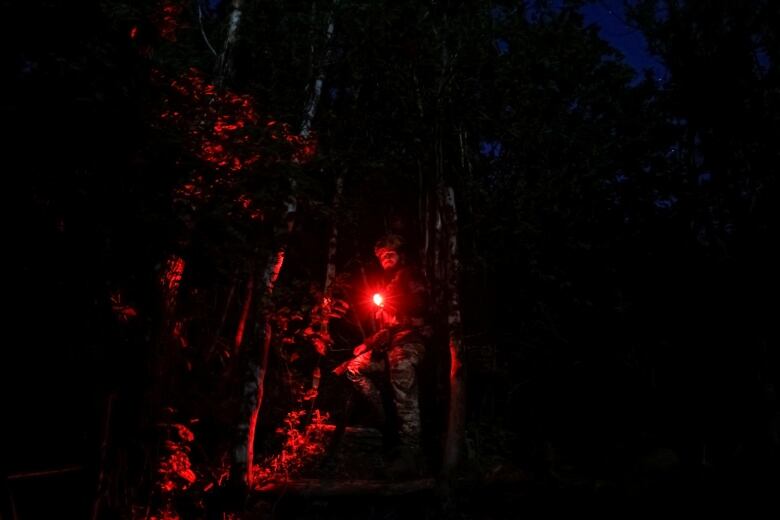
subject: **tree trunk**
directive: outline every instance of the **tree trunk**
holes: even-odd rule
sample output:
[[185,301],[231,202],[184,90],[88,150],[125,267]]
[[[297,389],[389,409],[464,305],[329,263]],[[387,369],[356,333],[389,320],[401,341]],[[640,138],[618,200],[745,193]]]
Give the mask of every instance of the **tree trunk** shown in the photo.
[[325,66],[329,62],[331,53],[329,46],[334,30],[334,11],[338,4],[338,0],[334,0],[334,9],[329,13],[326,32],[326,38],[324,43],[325,53],[318,66],[315,79],[313,83],[309,99],[305,107],[303,119],[300,131],[300,136],[306,140],[310,135],[312,123],[318,106],[325,77]]
[[225,83],[233,76],[233,68],[232,57],[242,14],[242,0],[232,0],[231,9],[228,21],[227,32],[224,45],[222,50],[218,57],[215,71],[216,83],[219,87],[224,87]]
[[458,285],[459,267],[457,241],[457,213],[453,188],[442,184],[438,190],[442,213],[443,226],[442,233],[447,245],[445,253],[446,288],[448,316],[448,328],[450,360],[450,398],[443,468],[446,473],[455,469],[462,457],[465,445],[465,424],[466,420],[465,401],[465,382],[463,364],[465,352],[463,338]]
[[[328,250],[326,272],[323,288],[323,297],[329,300],[331,296],[330,289],[336,277],[336,258],[338,242],[338,214],[341,204],[343,189],[343,173],[339,173],[335,181],[335,192],[333,202],[333,214],[331,224],[331,230],[328,243]],[[322,305],[321,326],[321,333],[326,336],[328,327],[329,304]]]
[[453,471],[461,460],[465,445],[465,408],[464,349],[458,284],[459,268],[457,235],[458,231],[457,212],[454,189],[446,184],[444,179],[445,162],[443,130],[439,123],[434,130],[433,156],[434,160],[434,177],[427,186],[427,207],[424,215],[427,220],[426,231],[426,256],[428,264],[428,273],[434,282],[434,307],[447,309],[447,341],[450,361],[448,414],[443,457],[443,470],[445,474]]
[[234,353],[239,353],[242,344],[247,321],[250,311],[253,299],[254,287],[254,275],[250,274],[247,284],[246,294],[242,311],[237,328],[234,343]]
[[328,246],[328,262],[326,270],[326,275],[323,289],[323,293],[327,294],[336,276],[336,257],[338,241],[338,212],[340,208],[343,189],[343,174],[339,173],[335,182],[335,192],[333,204],[333,217],[331,225],[331,231]]
[[102,429],[101,430],[101,440],[99,454],[97,488],[96,494],[92,509],[92,520],[96,520],[100,518],[101,510],[103,503],[107,497],[107,483],[109,480],[106,475],[107,471],[108,453],[110,439],[113,405],[116,395],[112,393],[107,397],[104,412]]
[[[440,67],[436,89],[437,109],[438,115],[434,135],[434,146],[435,176],[434,183],[436,215],[434,228],[436,232],[434,257],[437,279],[442,286],[442,296],[446,302],[447,314],[448,348],[450,356],[450,368],[449,379],[450,389],[447,426],[443,459],[443,470],[445,474],[451,473],[458,465],[464,452],[466,415],[465,404],[464,351],[458,282],[459,268],[457,235],[458,227],[454,188],[445,182],[445,143],[450,134],[447,117],[448,107],[443,106],[445,90],[452,76],[452,59],[447,45],[448,19],[446,10],[442,13],[441,28],[433,25],[432,30],[441,47]],[[461,160],[464,151],[461,147]]]
[[[250,349],[243,358],[246,359],[242,388],[238,427],[238,437],[234,452],[234,475],[241,475],[246,485],[251,486],[253,482],[253,466],[254,444],[257,421],[264,395],[264,382],[267,369],[272,335],[270,323],[271,313],[271,299],[275,285],[284,263],[286,244],[282,244],[274,254],[269,257],[263,275],[263,293],[254,298],[257,303],[257,309],[255,315],[252,345],[259,343],[261,352],[254,352]],[[288,206],[286,219],[287,223],[285,238],[291,232],[294,222],[295,204],[291,202]]]

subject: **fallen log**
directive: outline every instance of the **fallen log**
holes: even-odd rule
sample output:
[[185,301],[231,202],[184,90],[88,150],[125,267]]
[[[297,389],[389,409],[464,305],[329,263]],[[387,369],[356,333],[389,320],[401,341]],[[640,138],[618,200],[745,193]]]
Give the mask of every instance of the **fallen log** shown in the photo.
[[258,486],[252,494],[258,495],[275,495],[279,494],[324,497],[369,495],[376,496],[396,496],[435,489],[435,478],[420,478],[410,480],[397,481],[377,480],[336,480],[314,479],[303,479],[280,481],[271,481]]
[[21,480],[31,478],[45,477],[81,471],[84,470],[84,466],[78,466],[74,465],[61,468],[37,471],[23,472],[7,475],[7,481]]

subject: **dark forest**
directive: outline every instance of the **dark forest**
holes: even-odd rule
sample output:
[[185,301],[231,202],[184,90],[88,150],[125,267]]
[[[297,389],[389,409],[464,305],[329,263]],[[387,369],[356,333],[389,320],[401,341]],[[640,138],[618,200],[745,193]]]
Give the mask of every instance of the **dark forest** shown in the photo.
[[[770,0],[460,1],[250,0],[3,1],[3,134],[6,188],[7,325],[3,361],[0,518],[180,519],[297,518],[516,518],[529,508],[587,500],[621,503],[761,501],[780,491],[780,355],[778,351],[778,169],[780,165],[780,5]],[[339,368],[353,358],[353,349],[381,329],[371,297],[384,276],[373,245],[387,233],[404,237],[404,261],[418,265],[427,282],[425,354],[414,372],[419,386],[421,453],[414,476],[398,477],[386,468],[386,434]],[[620,24],[641,37],[657,67],[638,71],[583,13],[584,8],[620,4]]]

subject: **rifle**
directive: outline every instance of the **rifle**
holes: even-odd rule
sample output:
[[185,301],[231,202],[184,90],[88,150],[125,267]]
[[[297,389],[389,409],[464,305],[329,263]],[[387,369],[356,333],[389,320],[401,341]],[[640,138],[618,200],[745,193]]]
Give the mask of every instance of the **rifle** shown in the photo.
[[[365,351],[358,355],[362,355],[366,352],[384,352],[390,345],[392,337],[397,330],[398,326],[396,325],[379,331],[375,335],[370,338],[370,343],[365,345],[369,348]],[[353,357],[341,363],[330,372],[338,376],[343,375],[347,368],[348,364],[354,360],[357,356],[353,356]]]
[[341,376],[346,372],[348,364],[355,358],[350,358],[333,369],[331,372],[337,376]]

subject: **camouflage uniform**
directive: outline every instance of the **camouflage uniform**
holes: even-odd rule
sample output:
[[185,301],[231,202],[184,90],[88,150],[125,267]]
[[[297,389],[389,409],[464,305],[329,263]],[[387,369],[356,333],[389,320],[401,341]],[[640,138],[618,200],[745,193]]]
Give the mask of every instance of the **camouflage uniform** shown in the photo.
[[418,367],[424,354],[425,326],[424,314],[427,307],[427,288],[423,274],[414,268],[401,266],[396,272],[384,292],[385,303],[382,312],[385,326],[364,342],[369,350],[354,358],[347,366],[347,376],[370,403],[378,420],[384,422],[384,414],[381,396],[373,378],[387,370],[392,388],[392,396],[399,427],[398,436],[400,445],[419,451],[421,426],[419,403]]

